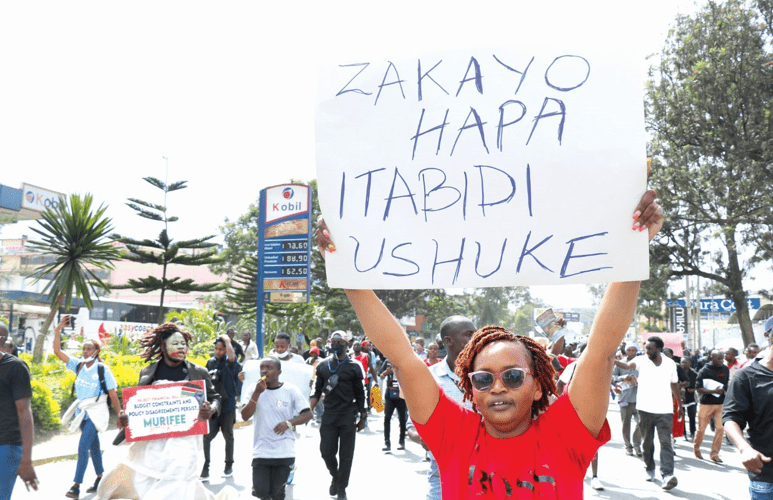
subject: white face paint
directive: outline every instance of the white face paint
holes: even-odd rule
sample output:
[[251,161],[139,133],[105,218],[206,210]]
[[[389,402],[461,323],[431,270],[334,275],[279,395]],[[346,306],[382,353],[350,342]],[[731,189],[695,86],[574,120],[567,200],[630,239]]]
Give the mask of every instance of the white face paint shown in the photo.
[[188,346],[184,336],[180,332],[176,332],[166,339],[164,343],[167,356],[171,359],[177,361],[181,361],[185,359],[188,351]]

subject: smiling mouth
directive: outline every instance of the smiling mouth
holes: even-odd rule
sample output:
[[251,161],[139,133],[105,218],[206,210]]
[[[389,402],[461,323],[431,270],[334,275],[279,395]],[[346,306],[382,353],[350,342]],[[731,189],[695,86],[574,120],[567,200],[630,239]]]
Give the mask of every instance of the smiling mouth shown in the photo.
[[500,409],[508,407],[512,403],[510,403],[506,401],[496,401],[490,404],[489,403],[489,407],[495,409]]

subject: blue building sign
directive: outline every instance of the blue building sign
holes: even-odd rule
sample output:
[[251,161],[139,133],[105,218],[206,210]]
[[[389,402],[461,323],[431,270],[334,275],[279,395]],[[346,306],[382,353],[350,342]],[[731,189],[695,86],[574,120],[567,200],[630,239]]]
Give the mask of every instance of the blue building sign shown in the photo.
[[[733,299],[721,298],[713,298],[709,299],[699,299],[701,313],[709,313],[714,312],[731,313],[736,311],[735,305]],[[748,308],[751,310],[758,310],[761,306],[761,299],[758,297],[753,297],[746,300]],[[666,302],[668,306],[679,306],[686,307],[686,299],[679,299]],[[693,302],[693,307],[695,304],[693,300]]]

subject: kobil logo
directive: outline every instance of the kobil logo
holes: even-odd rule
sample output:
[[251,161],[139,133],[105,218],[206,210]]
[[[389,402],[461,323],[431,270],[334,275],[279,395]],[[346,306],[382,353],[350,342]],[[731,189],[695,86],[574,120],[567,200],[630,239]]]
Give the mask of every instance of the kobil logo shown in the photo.
[[288,199],[288,200],[292,198],[294,194],[294,192],[292,188],[288,187],[283,190],[282,195],[284,199]]

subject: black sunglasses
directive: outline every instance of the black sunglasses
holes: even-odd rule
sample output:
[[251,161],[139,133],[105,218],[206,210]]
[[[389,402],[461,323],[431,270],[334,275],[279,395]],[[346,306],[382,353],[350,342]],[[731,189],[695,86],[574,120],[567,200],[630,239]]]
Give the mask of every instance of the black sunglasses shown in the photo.
[[486,371],[477,371],[468,374],[473,389],[482,392],[489,390],[493,385],[497,378],[509,389],[514,390],[520,388],[523,384],[527,374],[531,374],[531,370],[527,368],[511,368],[496,374]]

